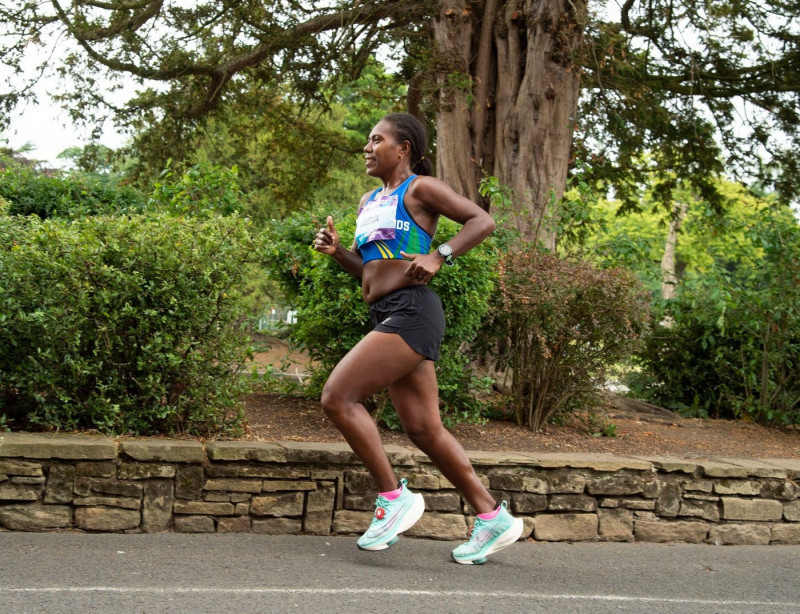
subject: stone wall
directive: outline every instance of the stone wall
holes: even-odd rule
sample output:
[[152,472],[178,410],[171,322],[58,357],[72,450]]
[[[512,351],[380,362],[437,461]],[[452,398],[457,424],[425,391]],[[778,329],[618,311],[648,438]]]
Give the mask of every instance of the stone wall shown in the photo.
[[[99,436],[4,434],[0,436],[0,530],[35,531],[68,530],[119,532],[247,532],[271,534],[360,534],[371,520],[375,494],[368,475],[346,445],[291,442],[272,443],[109,438]],[[525,519],[524,537],[544,541],[682,542],[728,544],[800,544],[800,460],[713,459],[697,460],[596,455],[469,453],[479,475],[498,500],[507,499],[511,512]],[[471,511],[454,488],[419,451],[388,446],[392,462],[411,487],[424,495],[428,512],[407,535],[448,540],[465,539]]]

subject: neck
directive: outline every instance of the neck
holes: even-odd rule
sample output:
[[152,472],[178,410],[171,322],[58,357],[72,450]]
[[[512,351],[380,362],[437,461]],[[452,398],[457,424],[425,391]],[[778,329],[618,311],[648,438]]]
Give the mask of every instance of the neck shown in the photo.
[[384,181],[383,189],[382,190],[383,194],[387,193],[398,188],[402,183],[408,179],[412,174],[409,170],[402,171],[404,172],[399,173]]

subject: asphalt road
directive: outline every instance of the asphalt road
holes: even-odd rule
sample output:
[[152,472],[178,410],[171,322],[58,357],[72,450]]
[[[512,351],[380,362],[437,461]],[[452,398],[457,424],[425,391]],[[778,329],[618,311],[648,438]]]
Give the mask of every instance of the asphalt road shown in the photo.
[[374,553],[358,551],[354,537],[274,536],[243,534],[186,535],[182,534],[136,535],[58,533],[46,534],[0,532],[0,613],[217,613],[234,614],[283,612],[413,614],[424,612],[468,614],[473,612],[522,613],[634,613],[673,612],[683,614],[771,614],[800,613],[800,547],[722,547],[699,545],[519,543],[493,557],[483,566],[460,566],[449,560],[454,543],[404,538],[390,550]]

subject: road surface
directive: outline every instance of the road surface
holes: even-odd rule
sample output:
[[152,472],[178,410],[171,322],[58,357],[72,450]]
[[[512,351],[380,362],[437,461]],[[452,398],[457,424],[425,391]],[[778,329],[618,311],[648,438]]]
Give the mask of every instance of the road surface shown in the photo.
[[484,566],[461,566],[450,561],[451,542],[405,538],[386,552],[361,552],[355,546],[355,537],[271,536],[248,534],[187,535],[183,534],[134,535],[59,533],[44,534],[0,532],[0,614],[52,613],[224,613],[228,614],[300,612],[357,614],[363,612],[390,614],[498,612],[503,614],[626,613],[674,612],[684,614],[800,614],[800,546],[735,546],[584,543],[521,543],[493,556]]

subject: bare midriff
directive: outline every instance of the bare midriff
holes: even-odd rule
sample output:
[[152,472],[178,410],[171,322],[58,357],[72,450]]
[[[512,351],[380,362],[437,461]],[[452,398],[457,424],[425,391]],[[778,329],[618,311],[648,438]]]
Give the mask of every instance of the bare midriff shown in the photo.
[[364,265],[362,273],[362,294],[365,301],[370,304],[396,290],[407,286],[426,285],[406,276],[405,273],[409,265],[407,260],[386,260],[372,260]]

